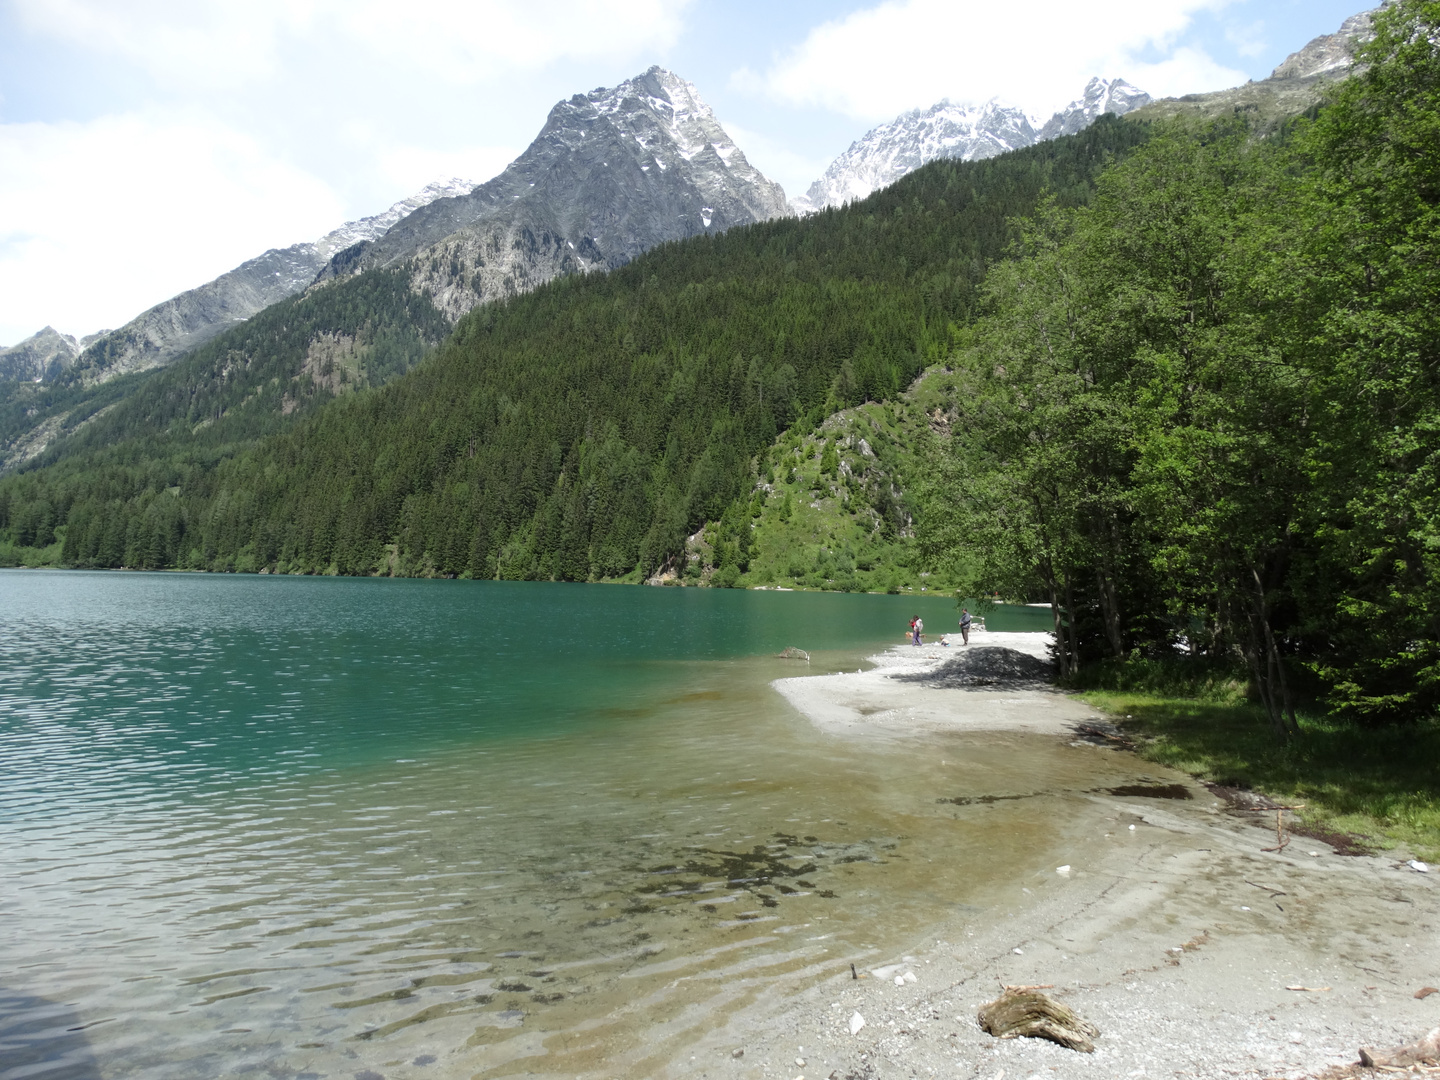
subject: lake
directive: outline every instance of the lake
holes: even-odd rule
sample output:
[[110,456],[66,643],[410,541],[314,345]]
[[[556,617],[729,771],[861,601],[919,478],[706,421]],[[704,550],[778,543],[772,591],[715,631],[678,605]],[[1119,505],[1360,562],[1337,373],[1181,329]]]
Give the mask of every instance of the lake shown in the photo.
[[[0,570],[0,827],[6,868],[0,887],[0,1077],[384,1076],[388,1078],[650,1070],[730,1014],[901,947],[943,920],[983,911],[998,889],[1048,864],[1071,838],[1054,804],[1020,799],[958,809],[953,797],[1092,787],[1100,755],[1014,735],[865,743],[822,736],[768,685],[778,677],[856,668],[919,612],[933,634],[955,624],[950,598],[511,583]],[[993,629],[1047,630],[1048,610],[1003,608],[989,619]],[[811,651],[809,665],[774,657],[787,644]]]

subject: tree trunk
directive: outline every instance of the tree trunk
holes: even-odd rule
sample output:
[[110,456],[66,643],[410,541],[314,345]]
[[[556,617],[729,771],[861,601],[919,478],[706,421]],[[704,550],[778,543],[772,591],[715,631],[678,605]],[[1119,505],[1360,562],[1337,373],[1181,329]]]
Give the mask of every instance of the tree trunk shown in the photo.
[[1118,599],[1113,576],[1107,570],[1096,567],[1096,580],[1109,644],[1114,657],[1119,658],[1125,656],[1120,626],[1120,614],[1118,608]]
[[1268,615],[1268,604],[1262,580],[1257,570],[1252,566],[1251,571],[1256,587],[1257,603],[1272,675],[1279,690],[1280,700],[1276,704],[1283,706],[1283,716],[1276,716],[1287,736],[1296,735],[1299,731],[1282,659],[1275,641]]
[[1047,567],[1042,571],[1049,595],[1053,621],[1059,673],[1062,678],[1068,677],[1071,668],[1063,609],[1060,599],[1059,590],[1053,571]]
[[1247,657],[1259,693],[1277,737],[1284,742],[1298,731],[1282,663],[1268,616],[1268,600],[1259,571],[1252,565],[1250,571],[1254,586],[1251,598],[1250,629]]

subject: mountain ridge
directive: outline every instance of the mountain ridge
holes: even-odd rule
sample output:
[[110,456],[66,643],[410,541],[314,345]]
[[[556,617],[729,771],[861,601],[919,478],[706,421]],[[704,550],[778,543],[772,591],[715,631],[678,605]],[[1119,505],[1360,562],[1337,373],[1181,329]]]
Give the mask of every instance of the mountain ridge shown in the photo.
[[947,98],[927,108],[912,110],[872,129],[849,146],[803,194],[790,200],[792,209],[803,214],[862,198],[935,159],[950,158],[967,161],[983,159],[1082,130],[1107,111],[1120,116],[1148,102],[1151,97],[1120,78],[1109,80],[1093,77],[1079,97],[1042,123],[1019,108],[994,97],[979,106],[953,103]]

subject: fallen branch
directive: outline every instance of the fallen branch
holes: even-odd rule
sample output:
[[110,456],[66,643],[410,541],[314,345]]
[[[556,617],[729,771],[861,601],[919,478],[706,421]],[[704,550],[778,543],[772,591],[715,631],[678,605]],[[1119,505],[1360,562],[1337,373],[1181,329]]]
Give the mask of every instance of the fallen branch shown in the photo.
[[1440,1064],[1440,1027],[1437,1027],[1417,1042],[1388,1050],[1378,1051],[1362,1047],[1359,1052],[1362,1065],[1371,1068],[1401,1068],[1418,1065],[1431,1065]]
[[1034,1037],[1047,1039],[1065,1047],[1087,1053],[1094,1052],[1093,1038],[1099,1035],[1098,1028],[1077,1016],[1073,1011],[1035,989],[1006,989],[1001,997],[982,1006],[978,1016],[981,1028],[997,1038]]

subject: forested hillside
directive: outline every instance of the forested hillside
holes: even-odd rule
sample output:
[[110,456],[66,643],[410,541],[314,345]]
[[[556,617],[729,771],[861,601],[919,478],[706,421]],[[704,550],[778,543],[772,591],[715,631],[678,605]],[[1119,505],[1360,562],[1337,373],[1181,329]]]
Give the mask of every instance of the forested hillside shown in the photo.
[[407,370],[449,333],[450,325],[427,297],[410,291],[408,268],[400,267],[285,299],[231,329],[169,367],[120,377],[94,386],[84,382],[82,371],[69,370],[51,384],[8,383],[0,387],[0,443],[10,460],[0,458],[0,466],[30,459],[17,435],[33,430],[38,419],[51,421],[50,442],[30,463],[35,468],[104,448],[131,462],[145,459],[183,468],[191,455],[209,459],[289,425],[313,407],[350,390],[380,385]]
[[[610,275],[570,276],[523,297],[473,311],[432,358],[382,390],[349,394],[286,431],[259,442],[289,388],[248,371],[233,387],[220,340],[138,402],[100,417],[38,466],[0,481],[0,521],[13,560],[78,565],[364,573],[432,573],[577,580],[656,570],[684,551],[686,535],[751,490],[753,456],[790,426],[806,432],[836,408],[895,395],[929,362],[950,352],[956,327],[968,322],[983,275],[1012,240],[1010,220],[1033,211],[1047,190],[1063,206],[1083,205],[1106,165],[1144,140],[1145,128],[1109,119],[1080,134],[986,162],[933,164],[856,206],[662,246]],[[282,305],[266,314],[270,333],[287,342],[292,322]],[[323,289],[295,305],[331,303]]]
[[1171,130],[1107,172],[1090,206],[1048,207],[1028,223],[1020,251],[987,278],[982,317],[959,355],[955,409],[968,434],[939,456],[923,537],[933,558],[966,552],[965,585],[1014,593],[1039,588],[1053,601],[1062,667],[1073,675],[1086,660],[1144,655],[1243,656],[1278,734],[1296,732],[1294,672],[1309,672],[1334,711],[1371,723],[1434,716],[1440,697],[1440,59],[1440,2],[1409,0],[1376,14],[1377,37],[1359,53],[1369,69],[1342,86],[1335,101],[1284,141],[1257,140],[1239,123]]

